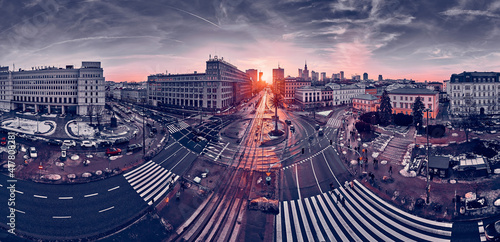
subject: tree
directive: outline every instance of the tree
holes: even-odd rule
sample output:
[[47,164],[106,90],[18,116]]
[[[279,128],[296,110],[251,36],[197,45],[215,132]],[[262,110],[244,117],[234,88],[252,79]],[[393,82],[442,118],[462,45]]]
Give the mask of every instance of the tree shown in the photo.
[[380,107],[379,111],[380,123],[384,125],[386,125],[390,123],[391,122],[392,114],[392,107],[390,99],[386,90],[384,90],[383,94],[382,94]]
[[416,128],[418,128],[422,127],[423,123],[423,112],[425,108],[425,106],[422,101],[422,98],[418,97],[417,97],[414,102],[412,110],[413,114],[413,122]]
[[362,133],[363,132],[370,132],[371,130],[371,128],[370,124],[362,121],[358,121],[357,123],[356,121],[355,127],[358,131],[358,132]]
[[272,97],[270,99],[272,109],[273,108],[275,108],[275,133],[279,132],[278,131],[278,121],[277,110],[278,108],[282,108],[284,103],[284,99],[282,95],[274,92]]

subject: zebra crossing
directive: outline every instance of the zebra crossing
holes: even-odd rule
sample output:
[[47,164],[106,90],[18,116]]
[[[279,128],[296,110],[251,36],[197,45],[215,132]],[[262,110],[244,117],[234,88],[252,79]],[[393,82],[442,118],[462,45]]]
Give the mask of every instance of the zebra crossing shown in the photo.
[[144,164],[123,175],[129,183],[140,196],[150,205],[162,198],[163,195],[173,186],[174,182],[178,180],[179,176],[164,168],[151,160]]
[[177,124],[171,124],[167,126],[168,129],[170,134],[178,132],[189,127],[189,125],[183,121],[181,121]]
[[215,161],[221,158],[231,158],[231,157],[223,155],[223,152],[226,151],[234,152],[235,150],[228,148],[229,143],[225,143],[215,142],[210,141],[207,145],[203,150],[203,154],[214,159]]
[[340,187],[332,191],[310,197],[297,200],[280,202],[280,211],[275,220],[275,241],[451,241],[452,224],[424,219],[405,212],[389,204],[378,197],[356,180],[354,189]]
[[478,227],[480,236],[480,240],[481,242],[486,241],[487,241],[485,233],[485,229],[484,226],[483,221],[479,221],[478,223]]
[[341,125],[341,120],[336,118],[337,117],[331,117],[328,121],[326,126],[328,127],[339,128]]

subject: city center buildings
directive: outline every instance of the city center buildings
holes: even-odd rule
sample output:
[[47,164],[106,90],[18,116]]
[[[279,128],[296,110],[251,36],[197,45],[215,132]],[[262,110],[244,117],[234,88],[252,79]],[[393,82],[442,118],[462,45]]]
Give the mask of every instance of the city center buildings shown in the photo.
[[147,84],[148,101],[149,105],[185,109],[215,111],[225,111],[236,105],[242,101],[251,97],[252,93],[252,84],[248,75],[231,64],[216,56],[210,57],[206,64],[206,73],[174,74],[159,74],[149,76]]
[[96,114],[104,109],[105,101],[105,82],[100,62],[89,62],[83,61],[81,69],[76,69],[71,65],[67,65],[66,68],[46,67],[34,67],[30,70],[10,71],[8,67],[0,67],[0,108],[6,110],[22,109],[24,111],[42,112],[51,113],[55,112],[63,114],[69,112],[81,115]]

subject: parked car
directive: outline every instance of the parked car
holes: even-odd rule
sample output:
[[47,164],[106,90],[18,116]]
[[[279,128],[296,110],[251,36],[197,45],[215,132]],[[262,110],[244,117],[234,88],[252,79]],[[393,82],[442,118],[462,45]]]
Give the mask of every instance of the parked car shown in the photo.
[[118,148],[116,148],[110,147],[112,148],[107,148],[106,153],[106,155],[110,156],[115,155],[120,155],[122,150]]
[[112,145],[114,143],[111,141],[102,141],[98,144],[102,147],[108,147]]
[[72,147],[76,146],[76,142],[73,140],[64,140],[63,143],[63,145],[68,147]]
[[318,132],[318,136],[323,136],[324,134],[324,132],[322,128],[320,128]]
[[96,142],[94,141],[84,140],[83,142],[82,140],[81,147],[92,148],[92,147],[96,148],[97,146]]
[[320,128],[320,127],[317,123],[315,126],[316,131],[317,130],[321,129]]
[[291,125],[291,121],[289,120],[285,120],[285,122],[287,125]]
[[121,144],[128,143],[129,141],[129,139],[124,137],[120,138],[119,138],[114,141],[114,144]]
[[492,241],[500,241],[500,220],[499,220],[494,223],[489,224],[485,226],[485,235],[487,240]]
[[29,150],[29,154],[31,158],[37,158],[37,151],[35,147],[30,147]]
[[131,144],[127,146],[127,151],[130,152],[134,152],[142,149],[142,145],[140,144]]
[[290,125],[290,130],[293,132],[295,132],[295,129],[293,125]]
[[53,139],[49,139],[47,143],[49,145],[61,146],[63,143],[61,140]]

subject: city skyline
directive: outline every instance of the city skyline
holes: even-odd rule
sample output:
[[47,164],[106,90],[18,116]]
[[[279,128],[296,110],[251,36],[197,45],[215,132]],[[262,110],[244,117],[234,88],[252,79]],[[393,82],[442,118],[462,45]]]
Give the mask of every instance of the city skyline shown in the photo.
[[308,2],[288,1],[233,1],[189,2],[156,1],[145,4],[137,1],[115,2],[53,0],[44,2],[40,1],[0,2],[2,10],[0,65],[26,69],[42,65],[63,67],[67,64],[76,64],[81,60],[97,60],[102,62],[106,81],[145,81],[148,75],[158,73],[176,73],[205,72],[203,60],[208,60],[209,55],[223,57],[241,70],[254,69],[264,72],[263,80],[272,81],[272,69],[279,66],[285,70],[285,76],[295,76],[306,60],[309,69],[318,72],[326,72],[328,77],[343,70],[347,78],[356,74],[368,73],[371,78],[381,75],[388,79],[410,78],[420,81],[440,81],[449,79],[451,74],[466,71],[496,71],[500,65],[496,57],[500,54],[497,50],[500,44],[494,41],[500,34],[497,27],[500,14],[500,3],[484,1],[428,1],[406,4],[388,1],[312,1]]

